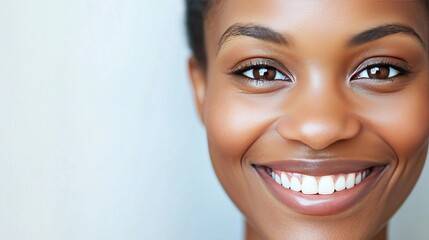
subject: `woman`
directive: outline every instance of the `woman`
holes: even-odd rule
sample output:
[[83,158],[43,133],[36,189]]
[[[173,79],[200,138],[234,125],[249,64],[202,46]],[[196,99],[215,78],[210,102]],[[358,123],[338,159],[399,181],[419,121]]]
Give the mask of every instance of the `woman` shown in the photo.
[[426,157],[429,132],[429,103],[428,10],[426,1],[389,1],[367,0],[338,1],[250,0],[187,0],[187,25],[193,56],[189,62],[189,69],[194,88],[197,107],[202,121],[206,128],[211,159],[215,171],[225,190],[246,218],[246,239],[386,239],[386,224],[407,197],[417,181]]

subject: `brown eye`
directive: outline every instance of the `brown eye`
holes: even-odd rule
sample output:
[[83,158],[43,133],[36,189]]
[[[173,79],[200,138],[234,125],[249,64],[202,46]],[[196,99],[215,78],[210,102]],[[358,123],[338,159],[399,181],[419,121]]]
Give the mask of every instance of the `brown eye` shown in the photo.
[[390,70],[389,67],[383,66],[375,66],[377,67],[373,67],[368,70],[368,74],[371,79],[385,79],[389,77]]
[[274,80],[276,75],[276,71],[275,69],[262,67],[263,68],[254,68],[253,71],[253,76],[258,80],[262,79],[269,80]]
[[245,76],[251,79],[256,80],[265,80],[269,81],[278,80],[287,80],[287,77],[275,68],[264,66],[256,66],[242,73]]
[[402,73],[398,70],[390,66],[385,66],[381,65],[379,66],[371,66],[365,69],[359,73],[356,77],[358,79],[372,79],[381,80],[388,79],[392,78],[401,74]]

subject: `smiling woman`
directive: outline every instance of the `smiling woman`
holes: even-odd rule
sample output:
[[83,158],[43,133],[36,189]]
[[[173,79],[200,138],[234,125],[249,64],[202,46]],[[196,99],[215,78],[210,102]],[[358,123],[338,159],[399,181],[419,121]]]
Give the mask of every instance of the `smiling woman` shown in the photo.
[[344,1],[215,0],[211,1],[187,0],[188,31],[194,55],[189,62],[189,69],[195,92],[195,98],[201,119],[206,128],[211,159],[215,171],[224,189],[246,218],[246,239],[386,239],[386,224],[408,196],[419,176],[426,158],[429,133],[429,94],[428,9],[420,7],[423,1],[378,1],[374,0]]

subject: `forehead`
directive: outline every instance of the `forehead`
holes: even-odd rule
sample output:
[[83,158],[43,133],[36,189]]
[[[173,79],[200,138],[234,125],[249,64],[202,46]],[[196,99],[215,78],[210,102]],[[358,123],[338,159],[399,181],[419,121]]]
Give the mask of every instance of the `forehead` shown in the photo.
[[340,41],[342,36],[349,36],[375,26],[394,23],[407,25],[416,30],[424,39],[427,43],[428,35],[427,9],[422,8],[422,0],[308,0],[304,1],[300,0],[223,0],[215,2],[205,26],[208,52],[214,51],[219,40],[224,32],[231,26],[238,23],[249,24],[256,24],[266,26],[280,33],[286,33],[298,39],[319,38],[322,36],[333,38],[334,37]]
[[[296,17],[296,14],[290,14],[292,13],[296,13],[304,17],[308,16],[309,13],[313,15],[318,12],[323,15],[324,10],[329,9],[331,14],[337,11],[341,11],[348,15],[353,15],[353,13],[366,11],[367,15],[383,14],[394,9],[401,10],[398,12],[415,14],[417,13],[426,15],[429,11],[428,0],[211,0],[209,17],[210,20],[226,17],[231,13],[235,15],[239,14],[241,18],[245,12],[248,16],[253,16],[254,12],[262,15],[267,14],[272,15],[279,12],[286,18]],[[381,10],[376,6],[382,6],[381,12],[373,12]],[[299,12],[294,12],[299,8]],[[411,6],[411,10],[407,8]],[[405,9],[401,8],[407,6]]]

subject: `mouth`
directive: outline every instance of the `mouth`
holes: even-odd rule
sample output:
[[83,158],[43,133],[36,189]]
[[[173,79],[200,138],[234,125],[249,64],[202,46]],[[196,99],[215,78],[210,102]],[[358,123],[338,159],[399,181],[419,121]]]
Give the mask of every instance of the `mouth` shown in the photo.
[[287,161],[264,165],[252,165],[261,177],[269,191],[273,196],[287,207],[299,213],[307,215],[331,215],[338,214],[345,211],[362,202],[365,197],[371,192],[383,173],[387,165],[377,165],[371,162],[359,161],[321,161],[315,160],[309,161],[306,160],[302,161]]

